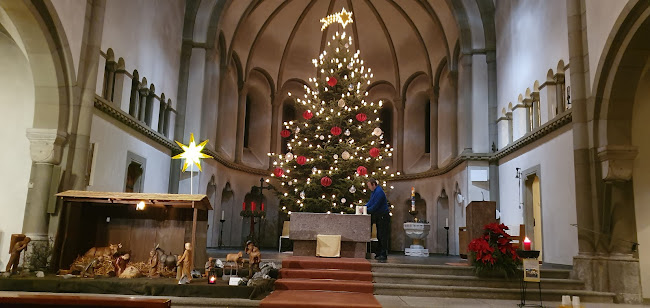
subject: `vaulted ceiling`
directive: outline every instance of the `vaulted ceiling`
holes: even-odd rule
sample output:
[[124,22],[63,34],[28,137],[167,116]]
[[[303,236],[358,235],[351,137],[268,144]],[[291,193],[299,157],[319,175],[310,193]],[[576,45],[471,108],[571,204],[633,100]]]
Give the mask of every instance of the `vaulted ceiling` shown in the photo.
[[[456,49],[471,50],[489,47],[483,28],[485,11],[493,11],[493,0],[273,0],[199,1],[189,1],[185,20],[194,23],[192,33],[184,33],[185,38],[197,41],[204,41],[220,50],[220,56],[241,66],[241,80],[246,80],[252,70],[265,71],[279,90],[290,79],[306,80],[316,75],[316,70],[310,60],[318,56],[329,38],[337,31],[344,31],[353,37],[353,50],[360,50],[360,55],[374,71],[374,80],[389,83],[399,92],[410,76],[423,73],[432,78],[444,59],[453,59]],[[343,8],[352,12],[354,21],[344,29],[340,24],[334,24],[322,32],[320,19],[339,11]],[[453,60],[445,62],[452,66]]]

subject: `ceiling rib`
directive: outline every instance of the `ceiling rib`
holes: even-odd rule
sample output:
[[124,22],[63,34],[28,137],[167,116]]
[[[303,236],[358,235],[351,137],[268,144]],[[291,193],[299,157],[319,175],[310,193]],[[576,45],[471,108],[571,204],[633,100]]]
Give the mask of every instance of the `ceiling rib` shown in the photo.
[[279,90],[282,84],[282,80],[284,73],[284,68],[286,64],[286,59],[290,46],[291,46],[296,33],[299,27],[302,23],[305,17],[311,9],[316,2],[316,0],[311,0],[309,4],[303,10],[298,20],[294,26],[285,46],[278,71],[278,75],[277,84]]
[[372,11],[380,25],[384,34],[388,41],[391,53],[393,60],[393,64],[395,72],[395,86],[397,93],[400,93],[401,84],[400,83],[400,78],[399,65],[393,41],[383,20],[374,6],[369,0],[365,0],[366,3]]

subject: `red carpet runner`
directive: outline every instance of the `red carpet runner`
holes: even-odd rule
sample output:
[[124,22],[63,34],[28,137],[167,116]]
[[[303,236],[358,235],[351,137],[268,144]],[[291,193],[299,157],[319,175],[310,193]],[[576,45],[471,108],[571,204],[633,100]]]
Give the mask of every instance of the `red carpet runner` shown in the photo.
[[275,291],[261,301],[260,307],[266,308],[287,307],[338,307],[373,308],[381,306],[373,295],[373,290],[371,266],[367,260],[356,258],[329,258],[307,257],[292,257],[283,260],[279,278],[275,283]]

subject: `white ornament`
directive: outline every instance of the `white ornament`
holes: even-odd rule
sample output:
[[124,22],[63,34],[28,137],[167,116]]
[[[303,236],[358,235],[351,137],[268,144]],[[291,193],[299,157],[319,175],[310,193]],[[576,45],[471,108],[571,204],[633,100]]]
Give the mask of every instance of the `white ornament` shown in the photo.
[[289,186],[293,185],[292,184],[292,181],[290,181],[286,184]]
[[343,107],[345,106],[345,101],[342,97],[340,100],[339,98],[338,105],[338,106],[342,108]]
[[301,191],[300,196],[300,198],[304,199],[305,197],[305,192],[303,191]]
[[333,157],[334,159],[338,159],[338,155],[336,154],[334,154]]
[[349,188],[350,193],[354,194],[356,192],[356,188],[353,186],[351,186],[350,190]]
[[319,170],[315,167],[313,167],[312,170],[313,173],[315,173]]
[[342,198],[341,201],[341,203],[346,203],[347,200],[344,198]]
[[350,156],[349,152],[345,151],[342,153],[342,157],[344,160],[348,160],[350,157]]
[[345,129],[347,130],[343,133],[347,136],[351,135],[350,134],[350,133],[349,129]]
[[289,152],[289,153],[286,154],[285,157],[287,161],[289,161],[293,159],[294,157],[294,155],[293,154]]
[[378,127],[373,130],[373,135],[378,136],[379,136],[384,132],[381,130],[382,129]]
[[300,128],[298,127],[295,128],[295,133],[299,133],[300,132]]
[[320,136],[319,137],[320,140],[324,140],[324,135],[322,135]]

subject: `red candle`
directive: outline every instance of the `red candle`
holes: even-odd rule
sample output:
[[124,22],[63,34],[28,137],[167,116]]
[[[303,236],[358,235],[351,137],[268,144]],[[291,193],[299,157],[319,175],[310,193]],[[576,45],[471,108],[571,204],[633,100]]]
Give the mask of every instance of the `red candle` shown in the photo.
[[243,202],[242,205],[242,210],[245,211],[245,206],[246,208],[245,203],[246,202]]
[[261,206],[261,211],[264,211],[264,204],[262,201]]
[[528,251],[531,250],[531,241],[526,237],[523,242],[524,248],[524,250]]
[[255,209],[256,205],[254,201],[252,202],[251,203],[251,211],[255,211]]

